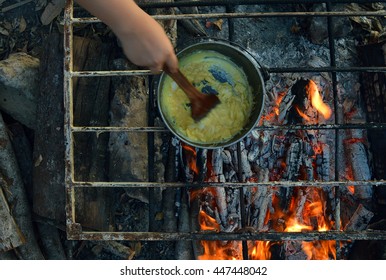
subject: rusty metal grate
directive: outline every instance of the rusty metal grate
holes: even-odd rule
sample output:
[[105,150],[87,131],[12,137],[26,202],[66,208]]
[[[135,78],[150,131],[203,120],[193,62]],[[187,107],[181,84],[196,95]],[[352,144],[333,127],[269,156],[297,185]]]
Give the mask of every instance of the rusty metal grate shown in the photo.
[[[73,71],[73,26],[78,25],[101,22],[97,19],[92,17],[84,18],[75,18],[73,0],[68,0],[65,9],[64,47],[65,53],[64,62],[64,81],[65,127],[66,150],[65,148],[66,194],[67,235],[69,239],[86,240],[145,240],[149,241],[202,240],[308,240],[386,240],[386,231],[371,230],[355,231],[342,231],[340,227],[340,186],[351,186],[372,185],[376,188],[386,184],[386,180],[354,181],[341,181],[337,180],[327,181],[278,181],[247,183],[205,183],[206,187],[216,187],[239,188],[261,186],[267,187],[271,186],[292,188],[297,186],[334,187],[337,194],[335,201],[336,208],[334,215],[336,223],[336,229],[323,232],[316,231],[306,232],[251,232],[243,231],[235,233],[191,232],[103,232],[87,231],[77,222],[75,212],[76,195],[75,190],[79,188],[130,188],[134,187],[147,188],[158,188],[161,184],[157,182],[112,182],[76,181],[74,174],[74,136],[78,133],[125,132],[155,133],[168,131],[163,127],[99,127],[91,126],[85,127],[73,126],[73,79],[81,77],[130,76],[149,76],[151,72],[138,70],[132,71]],[[334,17],[361,16],[386,16],[386,13],[376,12],[334,12],[330,11],[322,12],[267,12],[235,13],[233,7],[237,5],[261,4],[274,5],[283,3],[283,1],[228,1],[182,1],[175,3],[154,3],[148,2],[142,6],[148,8],[187,6],[225,6],[228,12],[222,13],[174,15],[162,15],[154,16],[157,20],[182,19],[225,18],[229,19],[236,18],[298,17],[306,17],[315,16],[327,18],[330,32],[330,20]],[[333,37],[329,31],[330,66],[317,68],[309,67],[280,67],[267,69],[269,73],[310,72],[326,72],[332,74],[334,97],[336,97],[336,72],[386,72],[386,67],[337,67],[335,63],[335,47]],[[294,130],[323,129],[336,131],[347,129],[386,129],[386,123],[347,124],[336,123],[321,125],[304,125],[270,126],[256,127],[255,130],[272,130],[287,129]],[[163,188],[202,187],[198,183],[175,183],[162,183]],[[331,3],[327,1],[311,1],[315,3],[326,3],[328,9]],[[362,1],[333,1],[337,3],[360,2]],[[310,1],[293,1],[297,3],[305,3]]]

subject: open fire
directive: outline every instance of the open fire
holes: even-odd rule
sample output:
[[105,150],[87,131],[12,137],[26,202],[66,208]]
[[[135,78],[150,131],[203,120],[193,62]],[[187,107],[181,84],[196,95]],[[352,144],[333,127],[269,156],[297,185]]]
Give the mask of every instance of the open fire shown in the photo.
[[[296,187],[290,192],[291,196],[288,205],[282,203],[279,188],[272,186],[266,204],[271,206],[258,226],[262,231],[300,232],[316,230],[321,231],[326,231],[334,227],[334,222],[330,220],[327,213],[324,189],[309,187]],[[237,213],[239,209],[230,209],[226,205],[233,204],[236,208],[241,206],[235,203],[227,196],[224,202],[221,197],[225,197],[224,188],[208,188],[192,191],[190,196],[192,200],[199,199],[201,203],[199,215],[200,230],[218,232],[222,230],[229,230],[229,226],[236,223],[232,230],[238,230],[237,217],[227,221],[231,215],[218,212],[225,211]],[[336,259],[336,241],[314,241],[310,242],[302,241],[286,241],[282,242],[274,241],[249,241],[248,246],[248,253],[249,259],[269,260],[272,256],[271,249],[273,245],[281,246],[286,257],[290,258],[294,255],[303,253],[305,259]],[[291,103],[285,107],[287,116],[291,115],[294,108],[305,124],[314,123],[317,115],[313,113],[314,109],[326,119],[331,117],[332,109],[323,101],[315,82],[311,80],[300,80],[301,88],[296,84],[290,91]],[[242,258],[242,241],[200,241],[204,252],[197,259],[222,259],[226,260]],[[312,147],[313,151],[310,155],[311,165],[307,167],[299,163],[299,170],[292,175],[293,180],[319,179],[317,172],[317,157],[323,153],[323,143],[316,142]],[[184,151],[188,158],[189,167],[197,176],[199,171],[196,164],[196,154],[193,148],[183,143]],[[263,120],[275,121],[273,116],[279,119],[281,102],[289,97],[283,95],[275,102],[276,106],[272,107],[270,112],[263,116]],[[259,190],[258,187],[244,189],[246,198],[250,200],[246,204],[252,206],[262,193],[267,190]],[[206,181],[219,181],[218,172],[214,171],[213,164],[208,160]],[[280,170],[267,176],[273,178],[288,173],[286,158],[279,165]],[[253,175],[248,180],[252,183],[261,179]],[[252,222],[249,229],[258,230]],[[213,159],[216,150],[207,157]],[[295,104],[294,100],[302,100]],[[311,168],[311,171],[302,169]]]
[[[383,218],[379,209],[384,198],[377,197],[378,187],[384,185],[383,176],[373,180],[371,165],[375,162],[371,157],[373,142],[368,131],[384,129],[385,123],[369,123],[360,99],[363,88],[371,88],[378,76],[370,80],[370,86],[362,86],[361,74],[385,69],[358,66],[357,34],[345,28],[345,34],[335,33],[342,26],[353,27],[350,21],[369,20],[369,15],[384,19],[384,13],[362,11],[362,5],[349,5],[355,12],[346,9],[345,1],[304,5],[303,1],[283,5],[277,1],[216,1],[199,2],[194,14],[173,13],[185,4],[179,1],[162,1],[144,4],[167,29],[177,46],[182,47],[195,39],[186,32],[177,32],[177,21],[185,26],[186,21],[201,23],[222,19],[222,26],[207,25],[204,31],[211,37],[222,39],[244,46],[270,76],[264,74],[266,95],[263,114],[258,127],[237,144],[213,150],[199,149],[185,145],[171,135],[156,112],[156,82],[149,73],[114,59],[113,68],[73,70],[73,53],[72,46],[74,26],[98,23],[97,19],[85,18],[70,5],[66,8],[65,33],[65,114],[66,156],[67,231],[70,239],[95,240],[120,240],[145,242],[147,246],[168,246],[169,258],[185,259],[350,259],[358,241],[370,242],[384,240],[386,235],[382,228],[372,226]],[[74,94],[74,80],[107,78],[111,76],[113,86],[105,96],[111,96],[111,121],[78,127],[72,105],[78,94]],[[125,191],[119,203],[130,212],[119,215],[109,233],[104,229],[89,231],[83,205],[91,204],[80,196],[88,191],[97,192],[104,188],[111,193],[115,200],[115,192]],[[91,135],[97,143],[101,135],[109,137],[109,144],[102,148],[107,157],[103,167],[109,167],[105,178],[84,177],[82,168],[83,152],[76,141],[83,135]],[[92,167],[95,158],[91,152],[100,150],[93,146],[87,163]],[[132,219],[131,209],[142,214],[138,220]],[[168,245],[171,240],[176,248]]]

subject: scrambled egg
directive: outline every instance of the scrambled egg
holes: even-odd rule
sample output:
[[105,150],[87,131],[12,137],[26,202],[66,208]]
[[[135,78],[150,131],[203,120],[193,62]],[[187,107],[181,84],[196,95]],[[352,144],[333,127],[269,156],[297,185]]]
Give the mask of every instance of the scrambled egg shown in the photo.
[[191,112],[189,100],[187,96],[169,76],[166,76],[163,84],[160,104],[165,117],[168,122],[176,131],[180,135],[194,142],[204,144],[211,144],[224,142],[230,139],[238,133],[246,124],[250,116],[253,105],[252,90],[248,83],[246,76],[243,70],[225,56],[215,51],[197,51],[184,58],[180,59],[180,69],[193,84],[198,89],[203,93],[212,94],[218,94],[221,103],[209,112],[207,116],[196,123],[191,116]]

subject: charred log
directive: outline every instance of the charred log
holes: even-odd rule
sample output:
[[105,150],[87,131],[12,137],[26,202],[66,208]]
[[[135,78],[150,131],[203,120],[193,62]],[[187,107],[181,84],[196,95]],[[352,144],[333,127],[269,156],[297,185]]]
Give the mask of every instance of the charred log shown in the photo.
[[[90,126],[97,125],[104,126],[108,125],[109,115],[109,104],[110,78],[95,78],[90,79],[80,78],[74,80],[73,88],[75,93],[74,98],[74,125],[79,126]],[[106,168],[108,155],[107,150],[109,136],[106,132],[98,135],[92,133],[80,133],[75,135],[75,153],[74,160],[76,180],[85,181],[107,181],[107,172]],[[97,230],[107,231],[111,226],[111,198],[108,194],[108,190],[104,189],[85,189],[78,192],[76,201],[77,213],[77,219],[83,226]],[[74,56],[76,59],[74,65],[74,70],[79,71],[92,69],[101,70],[107,69],[110,62],[111,48],[110,44],[104,44],[98,41],[79,37],[74,37]]]
[[65,219],[65,211],[64,160],[64,136],[61,128],[64,126],[63,97],[63,45],[61,37],[57,32],[49,36],[44,45],[45,49],[44,55],[41,61],[40,75],[42,78],[40,82],[40,88],[37,105],[37,123],[44,124],[36,127],[35,132],[33,154],[34,161],[33,178],[33,210],[37,215],[64,223]]
[[[367,120],[371,122],[382,123],[386,123],[386,75],[382,72],[363,72],[361,75],[361,93],[366,105]],[[377,179],[386,179],[386,162],[385,160],[386,148],[384,144],[386,137],[386,130],[369,130],[367,131],[370,144],[370,150],[372,154],[373,162],[374,177]],[[384,66],[386,62],[386,45],[385,42],[365,45],[358,47],[359,58],[364,66]],[[377,188],[376,191],[379,198],[379,203],[386,205],[385,199],[386,195],[385,188]]]
[[[10,140],[9,139],[3,119],[0,113],[0,143],[1,147],[0,152],[0,169],[2,194],[1,205],[3,209],[1,212],[8,221],[8,225],[13,226],[10,231],[16,234],[15,238],[7,235],[11,232],[5,232],[6,243],[1,245],[1,247],[5,247],[6,250],[12,249],[12,243],[9,242],[15,241],[22,259],[45,259],[38,244],[32,221],[31,206],[28,200],[26,191],[20,174],[20,170],[17,163]],[[12,212],[12,218],[9,213],[8,205]],[[11,220],[14,219],[15,223]]]

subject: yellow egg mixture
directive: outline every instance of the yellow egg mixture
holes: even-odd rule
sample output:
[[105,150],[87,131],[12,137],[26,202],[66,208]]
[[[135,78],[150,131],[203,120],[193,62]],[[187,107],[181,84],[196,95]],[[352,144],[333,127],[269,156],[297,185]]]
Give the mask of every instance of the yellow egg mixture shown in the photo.
[[191,117],[191,112],[189,99],[186,95],[170,77],[166,76],[163,84],[161,98],[161,105],[164,116],[172,127],[181,135],[196,143],[209,144],[225,142],[233,137],[244,127],[248,120],[253,106],[252,90],[248,83],[246,76],[243,70],[225,56],[215,51],[197,51],[184,58],[180,59],[180,69],[193,84],[199,90],[204,93],[213,93],[217,91],[220,103],[213,109],[204,118],[197,122]]

